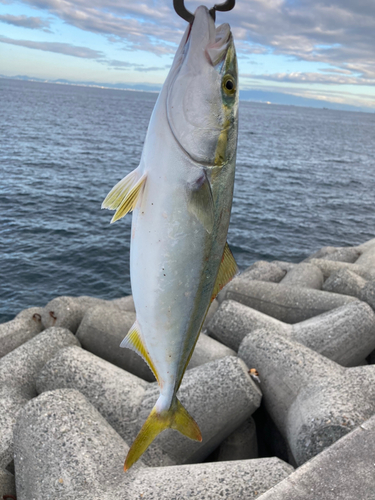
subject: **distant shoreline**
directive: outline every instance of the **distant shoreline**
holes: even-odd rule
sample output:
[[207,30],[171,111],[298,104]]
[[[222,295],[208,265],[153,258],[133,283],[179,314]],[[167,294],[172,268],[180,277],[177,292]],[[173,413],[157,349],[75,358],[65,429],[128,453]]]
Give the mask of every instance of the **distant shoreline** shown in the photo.
[[[286,93],[279,93],[275,92],[271,93],[259,90],[240,90],[240,101],[258,103],[281,106],[292,106],[331,111],[344,111],[370,114],[374,114],[375,110],[365,109],[350,105],[333,103],[333,102],[315,99],[309,99],[285,92]],[[161,88],[161,84],[159,89],[154,87],[148,90],[147,85],[137,84],[133,87],[124,86],[129,84],[107,84],[92,82],[73,82],[61,80],[52,81],[35,78],[31,78],[26,75],[11,76],[0,75],[0,79],[38,83],[52,84],[77,87],[94,88],[106,90],[115,90],[156,94],[160,93]],[[139,89],[134,87],[139,85]],[[294,102],[285,102],[289,100]]]

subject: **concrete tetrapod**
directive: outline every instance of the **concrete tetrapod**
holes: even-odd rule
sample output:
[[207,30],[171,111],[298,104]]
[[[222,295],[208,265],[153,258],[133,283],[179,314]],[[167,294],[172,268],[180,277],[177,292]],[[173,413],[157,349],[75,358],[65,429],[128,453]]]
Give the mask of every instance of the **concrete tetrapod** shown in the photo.
[[72,333],[76,333],[79,325],[87,309],[99,304],[108,304],[107,301],[101,299],[85,296],[76,297],[64,296],[59,296],[49,302],[44,308],[42,312],[42,323],[45,329],[53,326],[68,328]]
[[244,337],[261,328],[265,328],[269,333],[274,332],[295,340],[318,352],[344,366],[355,366],[361,363],[375,348],[375,315],[370,306],[364,302],[356,301],[293,325],[286,324],[235,301],[227,300],[222,303],[209,325],[208,332],[221,342],[237,350]]
[[375,246],[370,246],[368,249],[363,252],[356,262],[356,264],[369,269],[374,269],[375,265]]
[[286,273],[280,267],[275,264],[265,261],[258,261],[246,269],[237,277],[234,279],[243,280],[254,280],[272,282],[278,283],[283,279]]
[[4,356],[13,350],[32,338],[43,330],[43,326],[41,322],[41,318],[42,308],[34,307],[22,311],[12,320],[6,323],[0,324],[0,358]]
[[[203,438],[201,443],[190,440],[169,428],[158,437],[141,458],[146,464],[155,466],[197,462],[206,458],[215,448],[259,407],[262,394],[249,375],[246,365],[236,357],[226,357],[197,367],[186,372],[177,396],[199,425]],[[149,383],[81,349],[72,347],[63,350],[52,360],[45,365],[37,380],[37,392],[63,388],[73,388],[82,392],[107,420],[126,442],[132,443],[155,403],[159,393],[157,383]]]
[[259,281],[252,281],[244,282],[232,280],[223,290],[218,297],[220,303],[226,300],[232,299],[284,322],[292,324],[300,322],[356,300],[355,298],[308,288],[298,287]]
[[349,295],[368,303],[375,311],[375,280],[368,281],[362,278],[355,273],[347,269],[342,269],[332,273],[328,279],[324,283],[323,289],[331,292]]
[[297,469],[294,473],[261,496],[258,500],[315,500],[319,499],[330,500],[373,500],[375,488],[374,470],[375,458],[375,417],[372,417],[348,434],[329,447],[311,460]]
[[361,252],[358,248],[354,247],[335,247],[327,246],[322,248],[304,260],[303,262],[309,262],[313,259],[320,259],[353,263],[356,261],[361,254]]
[[212,337],[237,352],[243,338],[250,332],[264,327],[270,331],[285,331],[287,335],[291,330],[291,326],[272,317],[240,303],[234,300],[226,300],[221,303],[219,308],[207,326],[207,333]]
[[286,276],[279,283],[283,285],[311,288],[319,290],[322,288],[324,280],[323,274],[318,267],[308,263],[300,263],[287,272]]
[[355,273],[365,279],[370,280],[375,280],[375,270],[365,267],[356,263],[353,264],[344,262],[324,260],[325,259],[312,259],[309,263],[314,265],[318,267],[322,272],[326,280],[332,273],[342,269],[346,269],[351,271]]
[[258,452],[256,426],[254,419],[250,417],[222,442],[218,448],[208,457],[213,461],[221,461],[242,460],[254,458],[258,458]]
[[128,446],[86,399],[82,394],[73,390],[58,390],[45,393],[28,403],[19,416],[15,430],[15,468],[18,500],[47,500],[52,499],[99,500],[169,500],[174,497],[183,500],[195,498],[201,500],[224,497],[233,500],[251,499],[266,491],[293,472],[293,467],[276,458],[153,468],[144,468],[140,461],[125,474],[122,469]]
[[[84,316],[77,331],[77,337],[81,343],[83,348],[87,350],[149,382],[154,381],[155,379],[149,367],[138,354],[129,349],[123,349],[119,346],[135,321],[136,317],[135,313],[124,310],[120,310],[116,305],[109,305],[108,303],[104,305],[98,305],[88,310]],[[189,365],[189,368],[202,364],[209,361],[230,355],[236,354],[223,345],[201,334]]]
[[56,354],[58,350],[69,345],[79,345],[78,341],[70,331],[62,328],[49,328],[0,359],[0,468],[5,467],[13,460],[12,450],[13,446],[13,428],[18,411],[26,404],[28,400],[36,396],[35,385],[35,379],[37,374],[47,361]]
[[296,342],[274,333],[270,333],[263,329],[253,332],[243,340],[238,353],[248,365],[256,367],[259,373],[265,406],[282,434],[287,441],[297,464],[300,465],[319,453],[375,413],[375,366],[364,366],[352,368],[345,368],[304,346]]

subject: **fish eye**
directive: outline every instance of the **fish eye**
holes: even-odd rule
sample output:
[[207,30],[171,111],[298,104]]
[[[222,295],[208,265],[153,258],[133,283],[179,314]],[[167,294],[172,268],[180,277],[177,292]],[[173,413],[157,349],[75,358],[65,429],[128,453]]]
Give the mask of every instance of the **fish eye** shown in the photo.
[[234,78],[230,75],[228,74],[224,76],[222,81],[222,85],[224,92],[228,95],[233,95],[235,92],[236,88]]

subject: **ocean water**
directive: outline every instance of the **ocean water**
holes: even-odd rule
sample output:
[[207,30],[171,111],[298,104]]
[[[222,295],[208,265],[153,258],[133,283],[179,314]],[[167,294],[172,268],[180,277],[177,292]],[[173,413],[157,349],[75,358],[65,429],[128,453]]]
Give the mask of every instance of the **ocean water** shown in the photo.
[[[131,292],[129,278],[129,243],[131,215],[110,226],[111,212],[99,209],[103,199],[114,184],[138,165],[149,119],[157,96],[151,93],[122,91],[0,79],[0,321],[7,321],[25,307],[42,306],[58,295],[89,295],[110,300]],[[241,270],[260,259],[298,262],[323,245],[341,246],[358,244],[375,236],[375,114],[370,114],[240,102],[240,127],[234,200],[228,240]]]

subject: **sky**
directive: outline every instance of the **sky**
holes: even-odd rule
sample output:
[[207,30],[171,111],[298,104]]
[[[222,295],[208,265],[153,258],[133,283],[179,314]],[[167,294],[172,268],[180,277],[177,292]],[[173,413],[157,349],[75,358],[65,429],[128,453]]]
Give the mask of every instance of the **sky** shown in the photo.
[[[11,77],[22,75],[31,78],[51,81],[62,80],[144,88],[159,90],[166,77],[178,44],[187,25],[174,11],[171,0],[0,0],[0,76]],[[236,44],[239,67],[241,91],[260,91],[267,101],[267,94],[283,93],[287,96],[314,99],[322,103],[355,106],[368,111],[375,111],[375,0],[237,0],[235,8],[230,13],[217,13],[217,24],[227,22],[231,25]],[[185,6],[192,12],[202,1],[188,0]]]

